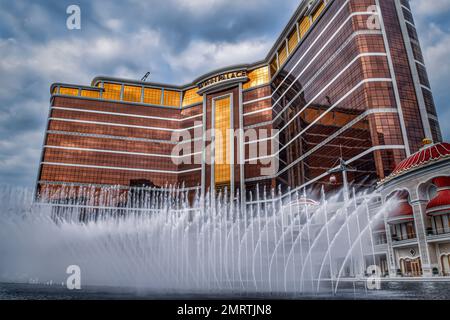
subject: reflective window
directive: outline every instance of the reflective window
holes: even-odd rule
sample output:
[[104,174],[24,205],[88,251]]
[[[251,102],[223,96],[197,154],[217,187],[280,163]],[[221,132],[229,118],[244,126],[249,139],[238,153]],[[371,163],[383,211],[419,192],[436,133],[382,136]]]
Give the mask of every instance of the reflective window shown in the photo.
[[105,83],[104,86],[103,98],[107,100],[120,100],[121,90],[122,85],[118,84]]
[[161,104],[161,97],[162,91],[161,89],[149,88],[144,88],[144,103],[148,104],[159,105]]
[[283,65],[287,58],[287,54],[286,45],[284,45],[279,49],[278,54],[279,64],[280,66]]
[[325,4],[322,0],[320,4],[315,11],[312,16],[312,20],[315,21],[319,16],[322,12],[325,7]]
[[226,97],[215,101],[215,130],[216,134],[215,147],[215,154],[214,175],[216,187],[225,187],[230,185],[231,171],[229,155],[230,153],[230,138],[228,135],[228,130],[231,126],[231,112],[230,108],[231,104],[230,97]]
[[184,92],[182,104],[183,107],[192,105],[202,103],[203,99],[203,97],[197,94],[198,89],[197,88],[193,88]]
[[288,43],[289,53],[291,54],[294,50],[298,43],[298,39],[297,30],[295,27],[294,29],[291,33],[288,38]]
[[132,86],[124,86],[123,100],[125,101],[134,102],[141,102],[142,87]]
[[74,88],[60,87],[60,89],[59,94],[63,95],[78,96],[79,90],[78,88]]
[[259,68],[252,71],[248,73],[248,75],[249,81],[247,82],[243,85],[243,89],[247,89],[265,84],[269,82],[270,80],[269,73],[269,69],[268,65],[263,67]]
[[310,22],[310,18],[307,16],[301,19],[299,23],[299,27],[300,37],[303,38],[309,29],[311,24]]
[[176,91],[166,90],[164,90],[164,104],[165,106],[178,107],[180,106],[180,92]]
[[98,91],[92,90],[88,90],[84,89],[81,91],[81,95],[82,97],[95,98],[100,98],[100,92]]

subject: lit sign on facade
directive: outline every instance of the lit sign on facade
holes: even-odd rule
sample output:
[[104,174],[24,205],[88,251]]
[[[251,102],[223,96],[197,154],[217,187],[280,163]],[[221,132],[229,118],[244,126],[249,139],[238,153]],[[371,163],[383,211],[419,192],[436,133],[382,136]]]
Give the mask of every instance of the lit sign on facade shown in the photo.
[[207,79],[207,80],[203,81],[198,84],[198,88],[201,89],[226,81],[234,79],[242,78],[246,78],[247,76],[247,71],[245,70],[241,70],[239,71],[227,72]]

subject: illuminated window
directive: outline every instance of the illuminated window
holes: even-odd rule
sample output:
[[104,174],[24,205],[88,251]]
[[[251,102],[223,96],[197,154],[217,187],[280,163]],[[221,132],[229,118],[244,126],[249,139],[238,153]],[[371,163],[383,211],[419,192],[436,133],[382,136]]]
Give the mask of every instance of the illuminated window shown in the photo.
[[178,107],[180,106],[180,92],[167,90],[164,90],[164,104],[165,106]]
[[60,89],[59,94],[64,95],[74,96],[78,96],[79,92],[79,90],[78,88],[74,88],[60,87]]
[[149,88],[144,88],[144,103],[149,104],[156,105],[160,105],[161,103],[161,97],[162,91],[161,89]]
[[298,39],[297,30],[295,27],[294,29],[290,35],[289,35],[288,39],[288,43],[289,53],[291,54],[294,50],[296,47],[298,43]]
[[254,70],[248,73],[248,75],[249,81],[247,82],[243,85],[243,89],[247,89],[265,84],[269,82],[269,68],[270,67],[266,66]]
[[98,91],[91,90],[87,90],[83,89],[81,92],[81,96],[83,97],[94,98],[100,98],[100,92]]
[[310,22],[310,18],[307,16],[305,17],[304,17],[300,20],[299,27],[300,37],[303,38],[309,29],[311,24]]
[[316,9],[312,16],[312,20],[315,21],[319,16],[322,12],[325,7],[325,3],[322,1],[318,7]]
[[287,54],[286,45],[283,45],[278,52],[279,65],[282,66],[286,60],[287,58]]
[[272,76],[277,72],[278,68],[277,60],[276,57],[275,57],[270,64],[270,71]]
[[200,103],[203,101],[203,97],[197,94],[198,89],[197,88],[193,88],[184,92],[182,106],[187,106]]
[[115,84],[105,83],[104,86],[103,98],[107,100],[120,100],[121,90],[121,85],[119,84]]
[[125,101],[134,102],[141,102],[141,97],[142,89],[141,87],[131,86],[124,86],[123,100]]
[[215,101],[215,132],[216,136],[215,145],[215,152],[214,175],[216,187],[229,187],[231,179],[231,168],[229,156],[230,152],[230,138],[228,132],[231,126],[231,101],[229,96]]

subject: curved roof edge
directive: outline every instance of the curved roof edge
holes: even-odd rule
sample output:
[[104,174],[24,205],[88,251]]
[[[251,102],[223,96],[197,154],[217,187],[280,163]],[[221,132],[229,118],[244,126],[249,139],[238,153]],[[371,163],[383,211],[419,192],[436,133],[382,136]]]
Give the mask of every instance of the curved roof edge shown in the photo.
[[141,85],[162,87],[171,88],[178,90],[185,90],[197,86],[197,84],[203,80],[207,79],[214,76],[219,75],[225,72],[232,72],[232,71],[245,69],[246,70],[266,66],[267,64],[265,60],[250,64],[243,64],[233,65],[214,70],[196,78],[195,80],[190,83],[182,85],[175,85],[166,83],[154,82],[149,82],[143,81],[124,78],[107,76],[97,76],[92,80],[91,85],[94,86],[101,81],[109,81],[122,82],[132,84]]

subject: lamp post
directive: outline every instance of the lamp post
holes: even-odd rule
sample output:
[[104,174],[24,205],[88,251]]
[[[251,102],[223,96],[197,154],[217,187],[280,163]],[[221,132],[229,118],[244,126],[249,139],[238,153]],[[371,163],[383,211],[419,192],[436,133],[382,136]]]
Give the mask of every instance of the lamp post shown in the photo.
[[357,170],[347,165],[347,164],[343,159],[341,156],[339,159],[339,166],[329,171],[330,174],[338,173],[342,172],[343,182],[343,186],[344,200],[346,204],[350,197],[349,198],[348,179],[347,172],[354,172]]

